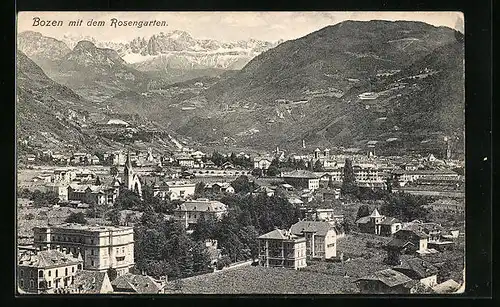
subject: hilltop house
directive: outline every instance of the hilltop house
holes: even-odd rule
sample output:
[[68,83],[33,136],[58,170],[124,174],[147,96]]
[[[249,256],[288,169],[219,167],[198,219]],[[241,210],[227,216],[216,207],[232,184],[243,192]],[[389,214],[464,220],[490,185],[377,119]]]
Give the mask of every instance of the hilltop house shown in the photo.
[[309,259],[315,258],[324,259],[328,259],[336,257],[336,249],[337,237],[335,228],[329,223],[325,221],[299,221],[291,226],[290,231],[293,235],[300,236],[304,236],[306,240],[306,254]]
[[262,265],[266,267],[280,267],[298,269],[306,266],[306,239],[295,235],[286,230],[276,229],[258,237],[259,243],[259,258]]
[[368,216],[362,217],[356,221],[356,223],[360,231],[366,233],[370,233],[380,235],[388,236],[392,235],[398,231],[402,228],[402,223],[398,219],[391,217],[387,217],[379,213],[377,209],[374,209],[372,213]]

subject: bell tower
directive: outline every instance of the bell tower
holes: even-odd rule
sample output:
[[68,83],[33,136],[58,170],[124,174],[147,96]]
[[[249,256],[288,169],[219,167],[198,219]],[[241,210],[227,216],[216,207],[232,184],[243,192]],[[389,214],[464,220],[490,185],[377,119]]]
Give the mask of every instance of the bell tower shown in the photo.
[[132,167],[130,156],[130,152],[127,152],[127,156],[125,165],[124,170],[124,184],[129,190],[133,190],[133,177],[134,173]]

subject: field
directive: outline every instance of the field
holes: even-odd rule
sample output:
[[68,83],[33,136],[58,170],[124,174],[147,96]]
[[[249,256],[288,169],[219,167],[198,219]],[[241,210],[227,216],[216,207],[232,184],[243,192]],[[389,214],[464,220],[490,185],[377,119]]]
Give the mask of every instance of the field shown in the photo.
[[267,268],[259,266],[247,266],[241,268],[202,275],[181,280],[168,282],[164,291],[169,294],[330,294],[357,293],[357,286],[351,282],[351,279],[340,276],[335,276],[319,273],[305,271],[281,268]]

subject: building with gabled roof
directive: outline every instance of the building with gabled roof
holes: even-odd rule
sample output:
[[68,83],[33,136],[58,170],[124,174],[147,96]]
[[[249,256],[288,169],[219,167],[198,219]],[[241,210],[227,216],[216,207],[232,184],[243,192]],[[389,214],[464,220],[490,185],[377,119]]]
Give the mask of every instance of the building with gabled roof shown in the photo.
[[306,238],[297,236],[286,230],[276,229],[258,237],[259,243],[259,259],[261,264],[266,267],[280,267],[298,269],[306,266]]
[[417,248],[417,252],[425,252],[427,249],[428,240],[429,236],[423,232],[419,230],[401,229],[394,234],[394,238],[395,238],[412,242]]
[[324,259],[330,259],[336,256],[337,234],[335,228],[329,222],[323,221],[299,221],[291,226],[290,231],[293,234],[297,236],[304,236],[306,240],[306,249],[307,257],[311,259],[315,258]]
[[392,269],[386,269],[384,270],[378,271],[368,275],[360,278],[354,281],[358,286],[361,292],[365,294],[408,294],[413,292],[412,289],[418,282],[413,280],[409,277],[404,274],[399,272]]
[[84,270],[76,272],[78,273],[75,276],[75,280],[73,284],[69,289],[69,293],[74,294],[102,294],[113,293],[113,289],[107,272],[92,271]]
[[134,227],[114,226],[86,225],[71,223],[66,223],[58,225],[46,227],[34,227],[34,246],[38,248],[54,248],[61,247],[65,248],[75,255],[81,253],[83,260],[83,268],[86,270],[101,271],[106,271],[111,267],[116,269],[118,275],[126,273],[134,266]]
[[203,218],[207,219],[212,218],[216,220],[220,219],[223,215],[227,213],[227,206],[219,201],[210,200],[206,198],[198,198],[200,199],[186,201],[174,209],[174,218],[184,224],[186,228],[190,228],[199,221],[198,220]]
[[402,223],[398,219],[391,217],[386,217],[385,215],[381,215],[377,209],[375,208],[369,216],[362,217],[356,221],[356,223],[360,231],[366,233],[371,233],[379,235],[390,236],[397,232],[402,228]]
[[304,189],[313,190],[319,189],[319,185],[320,177],[316,174],[310,171],[304,170],[295,170],[295,171],[284,173],[282,177],[287,184],[289,184],[295,188],[300,190]]
[[59,250],[53,249],[51,250],[25,251],[18,254],[17,269],[17,283],[19,288],[27,293],[54,293],[61,289],[65,289],[73,284],[75,275],[77,271],[82,269],[83,261],[81,254],[75,257],[65,250]]
[[149,276],[143,275],[137,275],[129,273],[117,277],[111,282],[112,288],[113,286],[114,293],[126,293],[149,294],[155,294],[162,293],[162,286]]
[[422,284],[429,287],[434,287],[437,283],[437,275],[439,270],[432,264],[420,258],[414,257],[402,260],[401,264],[392,268],[394,270],[402,273],[414,280],[418,280]]

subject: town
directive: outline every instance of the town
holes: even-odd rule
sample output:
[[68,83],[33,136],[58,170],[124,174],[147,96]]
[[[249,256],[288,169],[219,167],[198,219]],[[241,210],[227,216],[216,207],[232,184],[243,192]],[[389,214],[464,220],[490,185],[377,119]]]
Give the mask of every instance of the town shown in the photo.
[[305,141],[293,152],[275,149],[259,153],[204,151],[179,145],[177,150],[169,152],[152,148],[139,150],[130,146],[108,152],[59,152],[40,150],[19,158],[17,173],[17,237],[18,251],[17,284],[19,293],[77,294],[120,293],[154,294],[205,293],[219,294],[244,293],[306,294],[397,293],[456,293],[464,288],[465,229],[464,160],[454,160],[450,145],[442,149],[443,155],[377,156],[371,146],[355,152],[342,148],[317,148],[306,146]]

